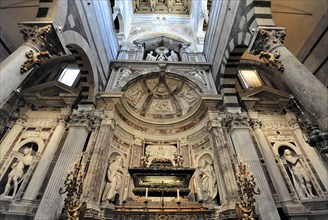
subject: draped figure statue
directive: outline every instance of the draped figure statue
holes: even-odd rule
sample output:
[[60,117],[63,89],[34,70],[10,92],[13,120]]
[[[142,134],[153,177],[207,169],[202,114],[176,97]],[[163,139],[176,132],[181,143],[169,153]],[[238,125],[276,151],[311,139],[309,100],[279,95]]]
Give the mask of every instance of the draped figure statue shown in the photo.
[[207,162],[205,159],[200,159],[198,166],[198,171],[202,186],[202,190],[204,197],[204,201],[208,203],[212,202],[215,198],[217,194],[217,182],[215,173],[212,164]]
[[116,156],[115,160],[112,162],[110,164],[107,171],[107,178],[105,188],[102,197],[102,201],[106,201],[113,202],[115,198],[115,196],[118,192],[122,184],[123,176],[123,160],[120,156]]

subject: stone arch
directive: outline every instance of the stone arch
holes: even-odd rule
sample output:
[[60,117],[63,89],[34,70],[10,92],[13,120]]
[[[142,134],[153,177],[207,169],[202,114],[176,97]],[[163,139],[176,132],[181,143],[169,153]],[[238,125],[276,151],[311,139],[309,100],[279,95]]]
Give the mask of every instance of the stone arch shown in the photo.
[[285,146],[292,149],[297,155],[302,155],[302,153],[299,148],[298,148],[293,144],[289,142],[285,141],[279,141],[274,144],[272,149],[273,149],[274,154],[276,157],[280,157],[279,150],[279,148]]
[[247,26],[250,32],[254,32],[254,28],[255,29],[259,26],[276,26],[274,22],[273,21],[271,11],[271,0],[252,0],[250,1],[246,1],[246,8],[247,22]]
[[246,43],[248,43],[246,37],[250,34],[241,32],[238,35],[238,39],[231,39],[228,46],[225,51],[225,57],[223,61],[219,70],[219,74],[217,78],[220,92],[223,96],[223,104],[225,108],[239,108],[240,106],[238,102],[237,95],[235,87],[235,78],[238,70],[238,66],[241,58],[244,53],[248,47]]
[[80,80],[82,92],[81,98],[81,102],[87,103],[90,102],[94,102],[96,92],[98,91],[98,80],[97,69],[95,65],[96,62],[90,47],[86,41],[81,35],[76,32],[72,31],[65,31],[62,35],[65,40],[64,40],[66,48],[71,52],[75,59],[80,69]]
[[40,154],[42,153],[40,152],[43,152],[45,145],[44,141],[42,139],[35,137],[37,138],[28,138],[18,143],[13,149],[13,151],[18,151],[25,145],[29,143],[34,143],[38,146],[37,153]]

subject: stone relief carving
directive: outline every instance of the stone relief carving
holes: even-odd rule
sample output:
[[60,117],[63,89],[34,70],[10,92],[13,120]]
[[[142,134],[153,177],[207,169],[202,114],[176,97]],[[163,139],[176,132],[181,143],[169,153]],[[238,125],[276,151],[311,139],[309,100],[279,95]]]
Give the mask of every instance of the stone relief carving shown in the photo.
[[135,106],[137,104],[138,100],[138,98],[142,92],[142,89],[137,87],[127,91],[126,96],[126,97],[131,105]]
[[294,187],[300,199],[309,199],[315,197],[316,197],[313,193],[312,185],[309,177],[305,169],[300,160],[297,156],[295,152],[288,149],[285,149],[282,158],[286,164],[288,170]]
[[123,169],[124,162],[121,156],[116,156],[114,161],[109,162],[109,166],[107,170],[107,174],[106,183],[102,197],[101,201],[105,201],[114,202],[115,196],[119,191],[120,188],[122,184],[124,172]]
[[184,91],[180,93],[179,96],[180,97],[186,101],[187,103],[191,105],[192,103],[196,101],[198,96],[197,97],[197,93],[194,89],[190,88],[185,89],[187,90],[182,90]]
[[25,168],[31,165],[33,161],[34,156],[31,155],[32,151],[33,151],[31,147],[25,147],[23,150],[23,154],[18,155],[18,160],[13,164],[11,166],[11,170],[8,175],[7,180],[8,178],[6,185],[5,184],[5,189],[1,196],[8,196],[9,192],[13,187],[13,192],[11,196],[13,198],[15,197],[17,192],[19,183],[24,179],[24,174]]
[[168,112],[173,111],[173,110],[170,104],[169,100],[163,100],[155,99],[154,102],[153,106],[155,111],[164,112]]
[[189,72],[195,79],[199,81],[206,86],[207,84],[205,80],[205,79],[204,75],[202,71],[195,68],[193,68],[192,71]]
[[212,202],[215,198],[217,194],[217,182],[215,173],[213,167],[212,163],[207,161],[204,159],[200,159],[198,163],[198,174],[200,178],[202,187],[201,189],[202,197],[203,195],[203,200],[208,203]]
[[176,147],[173,145],[148,145],[146,148],[146,150],[145,155],[149,155],[147,159],[151,162],[150,163],[155,159],[156,160],[170,160],[174,165],[174,159],[176,151]]

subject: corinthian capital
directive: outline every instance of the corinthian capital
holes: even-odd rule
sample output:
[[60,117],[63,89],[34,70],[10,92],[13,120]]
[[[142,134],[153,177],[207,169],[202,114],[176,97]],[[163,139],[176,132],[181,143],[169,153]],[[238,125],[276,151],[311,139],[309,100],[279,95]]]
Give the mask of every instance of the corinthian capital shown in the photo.
[[276,47],[280,45],[284,44],[284,42],[286,34],[285,28],[281,27],[258,27],[253,36],[253,38],[249,48],[251,53],[256,55],[263,51],[270,52]]
[[262,122],[260,120],[256,119],[251,119],[250,124],[253,129],[261,128],[262,126]]
[[235,127],[248,127],[249,125],[249,120],[246,114],[244,113],[227,113],[227,114],[224,120],[225,125],[228,129],[228,131],[229,131]]
[[23,35],[25,42],[26,43],[35,47],[40,51],[47,51],[52,55],[61,55],[65,53],[53,26],[49,23],[20,23],[19,26],[20,31]]

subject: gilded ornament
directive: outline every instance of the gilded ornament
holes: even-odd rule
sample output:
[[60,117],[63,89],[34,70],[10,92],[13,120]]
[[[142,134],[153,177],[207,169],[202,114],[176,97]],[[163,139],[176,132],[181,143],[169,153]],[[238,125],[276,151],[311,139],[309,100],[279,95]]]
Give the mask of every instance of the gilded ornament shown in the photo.
[[277,59],[280,57],[280,53],[276,51],[275,50],[274,54],[267,52],[262,51],[261,53],[260,51],[259,58],[262,59],[263,59],[266,64],[267,65],[277,69],[278,70],[282,72],[284,71],[284,67],[283,64]]
[[48,51],[34,52],[32,50],[30,51],[25,53],[25,55],[27,59],[21,66],[20,70],[21,74],[22,74],[28,71],[37,66],[39,66],[43,63],[49,60],[51,57],[50,53]]

